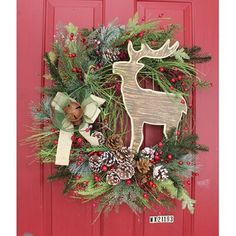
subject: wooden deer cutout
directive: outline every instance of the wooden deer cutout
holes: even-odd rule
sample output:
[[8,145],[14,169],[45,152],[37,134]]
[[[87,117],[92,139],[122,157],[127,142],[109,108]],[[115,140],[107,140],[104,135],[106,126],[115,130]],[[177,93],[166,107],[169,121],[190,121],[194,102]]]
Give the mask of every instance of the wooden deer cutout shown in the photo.
[[163,46],[157,50],[153,50],[146,44],[141,46],[140,51],[135,51],[130,40],[128,44],[128,52],[130,59],[129,61],[122,61],[113,63],[113,73],[120,75],[122,79],[121,90],[124,104],[131,121],[131,139],[130,148],[138,152],[143,140],[143,127],[144,123],[155,125],[164,125],[163,132],[166,138],[167,137],[167,133],[173,126],[177,129],[182,117],[182,113],[187,113],[187,108],[186,103],[183,97],[177,96],[171,93],[156,91],[149,89],[144,89],[139,86],[137,80],[137,74],[144,66],[144,64],[137,62],[142,58],[146,57],[160,59],[169,57],[176,51],[179,45],[178,40],[174,45],[170,47],[170,40],[167,40]]

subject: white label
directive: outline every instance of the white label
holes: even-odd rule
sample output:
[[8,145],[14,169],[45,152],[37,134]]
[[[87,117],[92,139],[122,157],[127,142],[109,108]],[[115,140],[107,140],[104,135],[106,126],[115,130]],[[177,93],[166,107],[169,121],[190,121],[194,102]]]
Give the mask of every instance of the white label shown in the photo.
[[159,216],[150,216],[149,219],[149,223],[174,223],[174,216],[172,215],[161,215]]

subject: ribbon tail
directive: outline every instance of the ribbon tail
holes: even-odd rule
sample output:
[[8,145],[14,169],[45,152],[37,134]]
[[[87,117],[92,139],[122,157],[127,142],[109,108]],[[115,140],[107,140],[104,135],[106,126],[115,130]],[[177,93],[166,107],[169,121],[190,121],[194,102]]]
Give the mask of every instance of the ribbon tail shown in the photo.
[[58,142],[56,156],[55,164],[57,165],[68,166],[69,164],[69,160],[71,147],[72,143],[71,136],[72,136],[74,132],[69,132],[62,130],[60,130]]
[[79,131],[82,136],[93,146],[97,146],[99,145],[99,141],[98,137],[91,136],[90,133],[89,128],[89,124],[85,122],[81,124],[79,128]]

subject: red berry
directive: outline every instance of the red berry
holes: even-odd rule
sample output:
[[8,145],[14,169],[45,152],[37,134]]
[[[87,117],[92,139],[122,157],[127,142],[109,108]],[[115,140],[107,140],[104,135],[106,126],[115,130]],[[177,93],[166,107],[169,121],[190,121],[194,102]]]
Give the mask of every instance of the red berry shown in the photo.
[[187,92],[189,90],[186,88],[184,88],[184,91]]
[[164,153],[161,151],[159,151],[159,155],[162,155]]
[[191,165],[191,162],[190,163],[189,161],[185,163],[189,166]]
[[106,172],[108,169],[109,168],[105,165],[102,166],[102,171]]
[[72,141],[75,141],[75,137],[76,139],[75,135],[72,135],[71,138]]
[[151,45],[154,46],[156,45],[156,41],[151,41]]
[[161,143],[160,141],[158,144],[158,148],[159,146],[161,148],[163,145],[162,141]]
[[71,35],[69,39],[71,42],[74,38],[75,37],[71,37]]
[[183,165],[183,162],[181,161],[178,162],[179,165]]
[[54,140],[53,142],[56,146],[58,144],[58,140]]
[[152,185],[153,188],[157,188],[157,185],[155,184]]
[[182,133],[178,130],[176,132],[177,137],[178,136]]
[[160,72],[164,72],[166,70],[162,67],[160,67],[159,70]]
[[143,37],[144,33],[142,32],[140,32],[139,35],[139,37]]
[[174,90],[174,87],[172,86],[169,87],[170,90]]
[[172,159],[172,154],[168,154],[167,157],[169,160]]
[[187,183],[187,185],[191,185],[191,181],[189,180],[185,183]]
[[76,180],[78,180],[82,178],[80,177],[82,176],[78,175],[76,176]]
[[154,161],[159,161],[160,159],[161,158],[157,155],[154,156]]
[[181,81],[182,79],[182,75],[178,75],[178,80]]
[[181,99],[180,103],[183,104],[185,104],[185,100],[183,99]]
[[129,185],[132,183],[131,179],[127,179],[129,180],[126,180],[126,184]]
[[67,53],[67,49],[66,48],[62,51],[65,53]]
[[100,178],[97,176],[95,176],[94,179],[97,183],[98,182],[100,181]]
[[154,183],[152,182],[154,181],[149,181],[148,184],[151,188],[152,187]]
[[75,67],[73,67],[72,70],[72,72],[78,72],[78,69]]
[[52,127],[51,132],[55,132],[56,131],[54,127],[53,129]]
[[146,200],[148,198],[148,194],[146,193],[144,193],[143,196]]
[[176,78],[172,78],[171,81],[173,83],[177,82],[176,81]]
[[77,143],[80,143],[78,144],[82,143],[82,138],[78,138],[77,141]]

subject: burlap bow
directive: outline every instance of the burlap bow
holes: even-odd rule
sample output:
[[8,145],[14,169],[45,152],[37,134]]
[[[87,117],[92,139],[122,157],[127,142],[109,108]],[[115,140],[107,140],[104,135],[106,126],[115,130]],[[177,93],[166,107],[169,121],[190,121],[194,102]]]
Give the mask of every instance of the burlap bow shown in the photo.
[[[71,138],[74,133],[74,126],[67,118],[64,113],[63,108],[68,105],[72,101],[76,101],[64,93],[58,92],[52,101],[51,105],[54,111],[54,122],[60,129],[59,137],[57,147],[56,157],[55,164],[58,165],[69,165],[69,159],[72,142]],[[79,131],[82,136],[93,146],[99,145],[98,137],[91,136],[89,131],[89,124],[94,123],[101,111],[99,108],[105,101],[105,100],[101,98],[94,95],[91,95],[82,102],[81,106],[84,112],[83,116],[83,120],[79,127]]]

